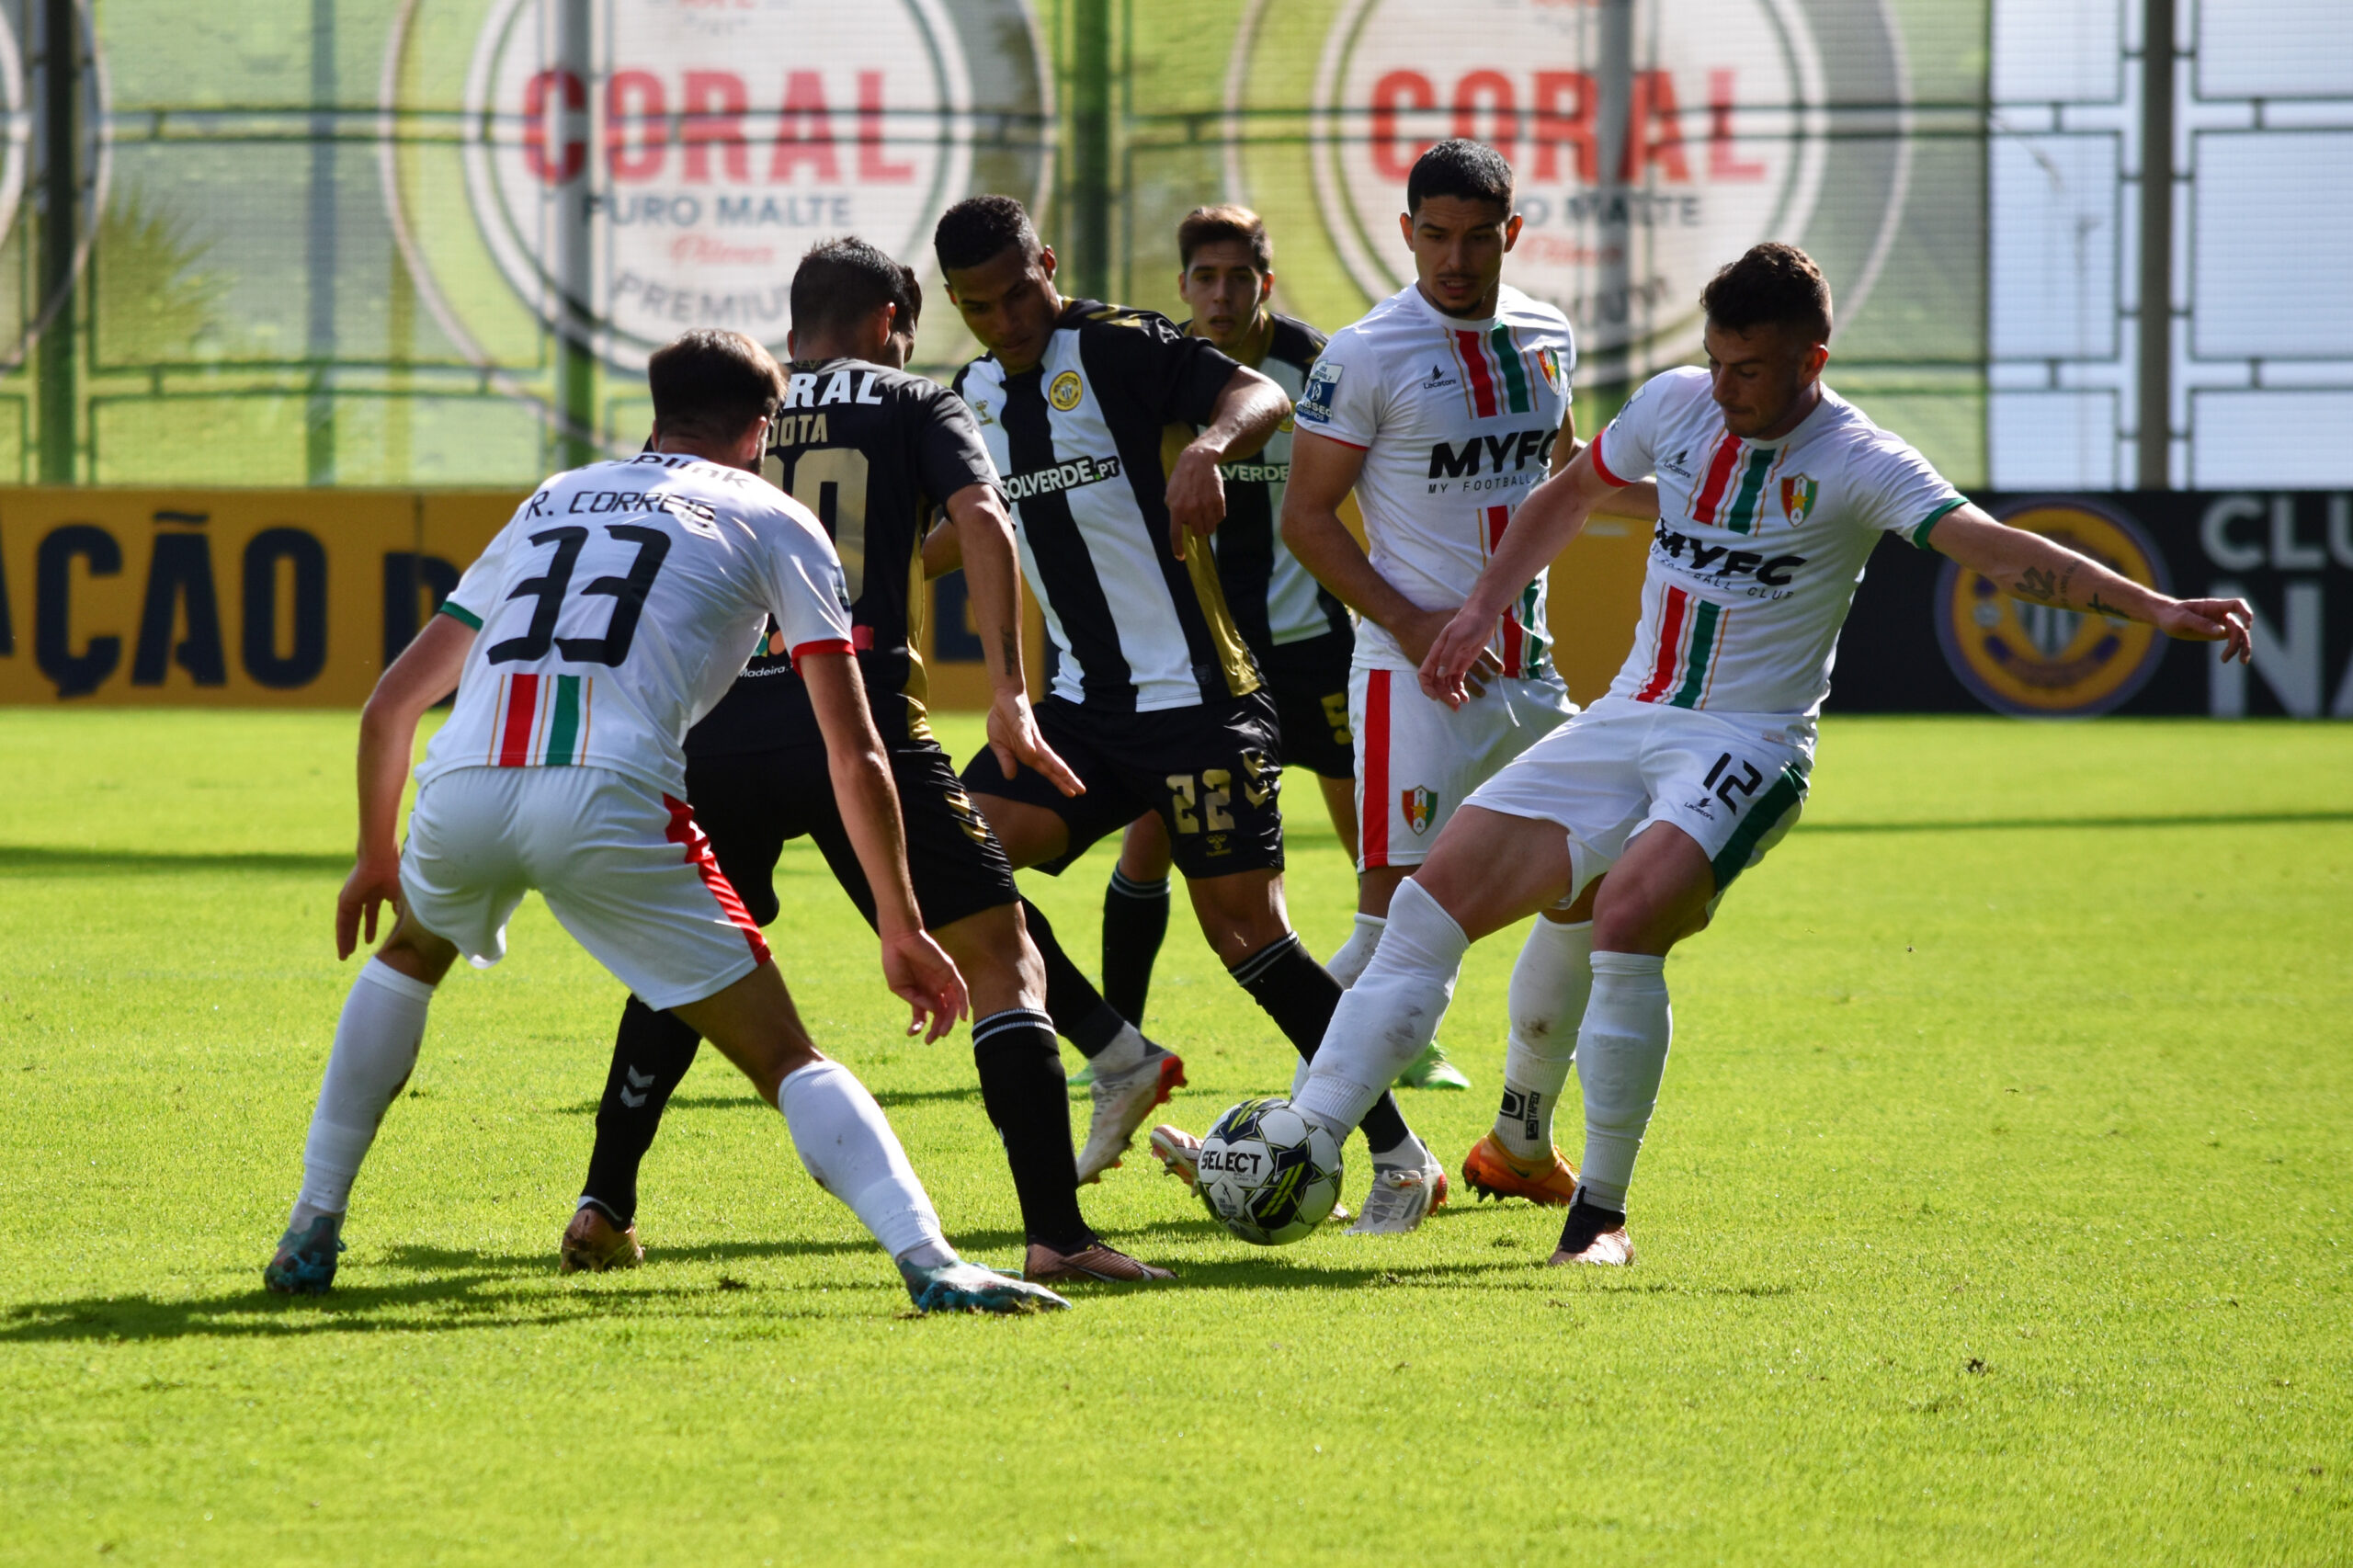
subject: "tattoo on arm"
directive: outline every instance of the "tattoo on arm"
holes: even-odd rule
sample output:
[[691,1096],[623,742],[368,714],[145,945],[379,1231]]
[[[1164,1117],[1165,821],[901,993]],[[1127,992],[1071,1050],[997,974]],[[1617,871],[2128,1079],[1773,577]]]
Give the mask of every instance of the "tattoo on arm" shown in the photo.
[[2060,597],[2061,588],[2053,574],[2040,568],[2029,567],[2024,570],[2013,591],[2020,597],[2045,603],[2055,602]]
[[1002,652],[1006,669],[1010,672],[1017,668],[1022,661],[1017,633],[1008,628],[1001,632]]
[[2095,590],[2086,606],[2088,611],[2116,618],[2127,618],[2127,612],[2120,608],[2107,604]]

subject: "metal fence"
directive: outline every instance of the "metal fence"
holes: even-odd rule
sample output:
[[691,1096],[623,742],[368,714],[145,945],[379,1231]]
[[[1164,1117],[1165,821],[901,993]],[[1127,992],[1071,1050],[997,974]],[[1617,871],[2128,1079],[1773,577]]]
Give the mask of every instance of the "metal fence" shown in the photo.
[[[2353,172],[2353,10],[2334,0],[0,0],[0,482],[347,485],[526,484],[551,466],[642,439],[643,353],[683,324],[741,324],[781,347],[790,264],[814,237],[855,228],[926,269],[936,213],[969,191],[1007,190],[1032,201],[1075,290],[1176,311],[1174,222],[1197,202],[1240,199],[1270,219],[1283,307],[1331,329],[1406,279],[1392,218],[1416,147],[1457,131],[1496,142],[1520,171],[1527,230],[1506,276],[1576,320],[1588,426],[1637,378],[1695,351],[1699,284],[1754,240],[1791,238],[1823,259],[1841,301],[1834,381],[1966,483],[2132,485],[2143,396],[2167,402],[2173,483],[2332,484],[2353,479],[2353,444],[2322,438],[2353,411],[2353,290],[2341,267]],[[2171,223],[2151,226],[2139,210],[2149,7],[2172,13]],[[2143,244],[2163,238],[2165,375],[2139,355]],[[972,347],[936,288],[917,357],[944,369]]]

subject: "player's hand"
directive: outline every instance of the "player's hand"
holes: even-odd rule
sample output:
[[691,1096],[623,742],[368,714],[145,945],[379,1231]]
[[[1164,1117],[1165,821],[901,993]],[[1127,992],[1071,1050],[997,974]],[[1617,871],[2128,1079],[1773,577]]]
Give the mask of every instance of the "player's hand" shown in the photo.
[[923,1034],[927,1044],[942,1039],[970,1010],[967,985],[954,963],[925,930],[917,929],[894,937],[884,937],[881,945],[882,968],[888,987],[913,1009],[907,1035]]
[[1025,763],[1047,779],[1067,798],[1083,794],[1086,789],[1076,775],[1043,740],[1027,696],[1019,691],[999,691],[995,694],[986,720],[986,738],[1006,779],[1016,778],[1018,765]]
[[1226,509],[1222,479],[1214,458],[1204,449],[1188,445],[1170,473],[1165,493],[1169,519],[1171,550],[1179,562],[1187,558],[1189,535],[1205,540],[1222,524]]
[[1480,615],[1469,606],[1452,613],[1442,610],[1424,611],[1415,627],[1395,632],[1408,657],[1417,657],[1419,684],[1427,696],[1458,710],[1465,700],[1483,696],[1488,683],[1502,674],[1502,665],[1486,644],[1493,635],[1495,617]]
[[389,903],[397,917],[404,906],[399,881],[397,853],[388,857],[380,853],[361,855],[337,898],[335,926],[338,960],[348,959],[360,940],[363,923],[365,941],[372,945],[376,940],[380,910]]
[[2225,644],[2221,657],[2225,664],[2234,658],[2251,663],[2251,608],[2245,600],[2234,599],[2169,600],[2155,617],[2154,624],[2170,637],[2184,640],[2221,642]]

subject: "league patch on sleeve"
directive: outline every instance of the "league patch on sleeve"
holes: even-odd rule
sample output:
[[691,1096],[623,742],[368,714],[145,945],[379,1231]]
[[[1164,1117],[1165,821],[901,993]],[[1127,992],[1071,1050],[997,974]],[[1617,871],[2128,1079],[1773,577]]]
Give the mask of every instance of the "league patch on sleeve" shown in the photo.
[[1333,415],[1333,402],[1344,368],[1327,357],[1317,360],[1311,370],[1294,412],[1297,418],[1312,424],[1321,425],[1328,423]]

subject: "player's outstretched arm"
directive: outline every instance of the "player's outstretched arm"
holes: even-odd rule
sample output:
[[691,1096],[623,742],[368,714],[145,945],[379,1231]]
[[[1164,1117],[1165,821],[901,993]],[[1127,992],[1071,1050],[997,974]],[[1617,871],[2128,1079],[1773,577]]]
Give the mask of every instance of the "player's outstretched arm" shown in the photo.
[[845,826],[874,898],[885,982],[914,1011],[907,1032],[937,1042],[968,1010],[968,989],[955,965],[925,931],[906,866],[904,824],[882,744],[874,727],[853,653],[810,652],[797,660],[827,752],[831,779]]
[[1075,775],[1042,739],[1029,704],[1019,634],[1020,577],[1011,521],[995,487],[975,483],[949,495],[945,506],[954,527],[972,607],[993,692],[985,733],[1005,778],[1016,778],[1017,763],[1027,763],[1068,797],[1085,792]]
[[2123,577],[2089,558],[2041,536],[2003,525],[1973,505],[1965,504],[1935,521],[1925,541],[1938,551],[1994,581],[2014,597],[2065,609],[2120,617],[2151,624],[2176,639],[2223,642],[2222,661],[2251,658],[2251,608],[2242,599],[2175,599]]
[[1225,501],[1218,464],[1257,452],[1292,410],[1289,400],[1272,380],[1245,367],[1236,367],[1213,403],[1211,420],[1187,447],[1169,474],[1166,492],[1172,552],[1180,560],[1186,558],[1188,535],[1207,539],[1224,519]]
[[426,710],[454,690],[477,631],[449,616],[436,614],[381,676],[362,712],[358,763],[359,828],[355,867],[337,899],[335,925],[338,960],[349,958],[363,934],[368,943],[375,942],[380,911],[386,902],[400,910],[398,810],[412,762],[417,723]]
[[1592,512],[1613,500],[1616,491],[1593,462],[1589,447],[1581,450],[1568,467],[1539,485],[1513,516],[1502,540],[1463,605],[1432,639],[1419,667],[1419,683],[1427,695],[1455,709],[1477,689],[1466,682],[1484,658],[1499,616],[1527,585],[1579,535]]

